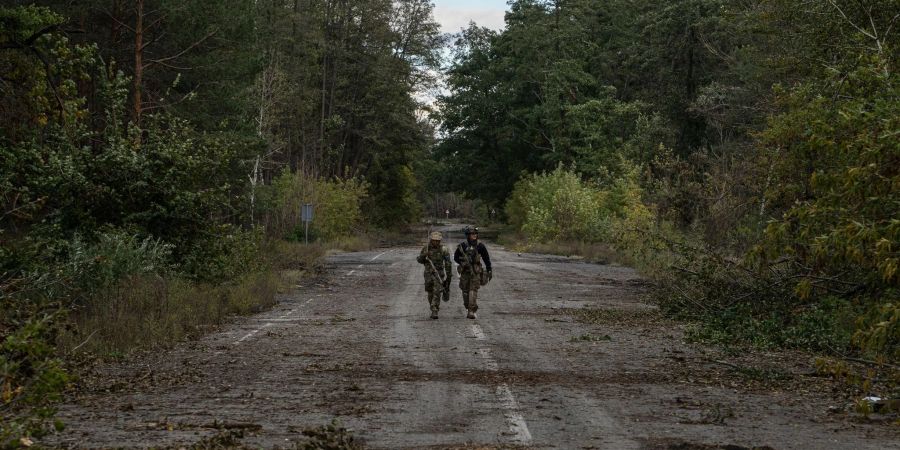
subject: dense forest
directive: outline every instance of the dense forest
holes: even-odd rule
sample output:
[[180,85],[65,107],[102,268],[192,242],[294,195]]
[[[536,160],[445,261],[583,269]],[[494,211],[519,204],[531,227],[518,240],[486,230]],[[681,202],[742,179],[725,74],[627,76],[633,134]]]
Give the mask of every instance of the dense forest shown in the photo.
[[[504,208],[510,225],[529,246],[566,253],[595,254],[637,267],[654,280],[660,306],[670,314],[692,321],[692,338],[733,346],[801,348],[834,357],[821,360],[822,371],[841,374],[864,385],[874,377],[847,375],[846,360],[865,361],[876,371],[895,366],[900,356],[900,89],[897,65],[900,54],[899,1],[699,0],[647,1],[641,0],[511,1],[504,31],[497,32],[473,25],[456,37],[447,76],[448,94],[440,98],[440,140],[431,153],[434,180],[444,190],[463,191]],[[896,370],[879,376],[897,381]]]
[[[895,377],[900,353],[900,81],[896,72],[900,47],[899,0],[606,0],[512,0],[501,32],[472,25],[454,36],[441,35],[430,0],[97,0],[61,1],[4,1],[0,7],[0,267],[0,447],[46,431],[54,402],[71,383],[69,362],[85,352],[109,357],[195,335],[231,314],[253,312],[272,304],[284,271],[310,271],[325,242],[361,246],[359,235],[419,222],[424,213],[463,199],[503,212],[509,227],[503,238],[523,246],[569,243],[602,246],[619,262],[635,266],[653,280],[662,309],[695,324],[693,337],[729,346],[794,347],[832,356],[822,365],[864,386],[866,377],[851,376],[840,364],[849,357],[877,369],[868,377]],[[303,245],[300,204],[316,203],[312,245]],[[433,104],[424,93],[443,92]]]
[[107,357],[193,335],[231,314],[254,311],[270,305],[283,282],[277,274],[284,270],[310,270],[322,248],[295,244],[304,238],[298,210],[302,203],[316,203],[316,219],[310,231],[315,242],[336,241],[371,230],[419,220],[418,182],[413,167],[434,140],[434,131],[413,94],[433,88],[444,39],[426,0],[300,0],[234,1],[100,0],[94,1],[5,2],[0,9],[0,307],[0,383],[3,423],[0,446],[16,442],[19,436],[39,433],[53,410],[48,407],[70,383],[65,361],[85,351]]

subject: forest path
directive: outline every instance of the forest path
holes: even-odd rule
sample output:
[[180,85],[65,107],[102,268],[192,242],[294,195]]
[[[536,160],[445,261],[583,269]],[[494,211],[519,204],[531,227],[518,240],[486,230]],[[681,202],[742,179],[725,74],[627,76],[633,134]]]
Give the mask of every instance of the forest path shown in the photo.
[[[329,256],[327,277],[285,296],[274,310],[248,318],[196,342],[181,344],[172,350],[100,368],[86,390],[59,412],[68,429],[42,443],[73,448],[182,446],[195,443],[228,429],[244,431],[239,443],[251,447],[290,447],[303,439],[302,430],[337,418],[371,448],[498,448],[709,449],[731,444],[744,447],[856,449],[900,448],[896,431],[884,426],[853,423],[846,416],[827,413],[834,401],[820,390],[802,392],[787,385],[750,383],[705,351],[683,344],[681,326],[661,319],[653,307],[643,302],[644,283],[631,268],[590,264],[562,257],[513,253],[490,243],[495,279],[480,292],[478,320],[466,320],[455,278],[451,301],[443,305],[440,320],[430,320],[416,248],[406,247]],[[593,320],[575,320],[584,307],[594,309]],[[788,374],[803,385],[818,382],[816,378]]]

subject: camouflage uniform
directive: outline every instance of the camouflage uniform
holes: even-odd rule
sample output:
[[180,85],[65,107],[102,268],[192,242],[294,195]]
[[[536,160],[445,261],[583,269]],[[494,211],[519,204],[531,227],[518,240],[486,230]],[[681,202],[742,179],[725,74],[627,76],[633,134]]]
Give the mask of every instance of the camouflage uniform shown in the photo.
[[[431,242],[435,241],[434,237],[438,237],[436,246],[431,243],[427,244],[421,251],[416,261],[424,265],[424,271],[425,287],[432,314],[432,318],[437,318],[437,313],[439,309],[442,295],[444,288],[441,284],[441,278],[444,279],[448,290],[449,288],[449,283],[452,278],[452,267],[449,250],[440,244],[440,233],[433,233]],[[432,264],[437,271],[440,278],[433,273]]]
[[454,255],[454,260],[459,264],[457,268],[460,275],[459,287],[461,288],[465,308],[467,309],[469,318],[475,318],[475,313],[478,309],[477,298],[479,289],[483,283],[483,279],[490,277],[491,267],[490,257],[485,246],[477,240],[473,241],[468,240],[459,244]]

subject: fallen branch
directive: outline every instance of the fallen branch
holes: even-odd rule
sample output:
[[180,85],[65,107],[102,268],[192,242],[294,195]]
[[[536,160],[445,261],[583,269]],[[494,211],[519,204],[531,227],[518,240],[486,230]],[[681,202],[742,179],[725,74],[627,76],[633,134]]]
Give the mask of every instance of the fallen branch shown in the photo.
[[734,364],[723,361],[711,359],[712,358],[705,358],[706,361],[717,364],[721,365],[737,370],[742,371],[740,370],[745,370],[745,368]]
[[36,32],[27,38],[23,42],[13,41],[0,44],[0,49],[18,49],[29,48],[35,43],[37,39],[46,34],[56,31],[61,24],[53,24],[42,29]]
[[96,330],[92,333],[81,343],[67,353],[72,354],[87,343],[99,330],[100,329]]
[[863,359],[859,358],[849,357],[840,357],[843,359],[848,361],[855,362],[868,365],[880,367],[887,367],[891,368],[895,370],[900,370],[900,366],[893,364],[885,362],[880,362]]

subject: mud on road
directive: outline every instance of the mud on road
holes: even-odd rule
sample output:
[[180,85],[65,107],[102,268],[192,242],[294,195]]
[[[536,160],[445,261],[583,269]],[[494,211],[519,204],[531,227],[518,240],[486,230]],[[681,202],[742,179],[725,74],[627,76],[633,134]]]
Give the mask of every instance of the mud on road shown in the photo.
[[170,350],[96,368],[77,397],[61,407],[59,416],[68,428],[39,444],[75,448],[187,447],[226,430],[242,430],[241,446],[269,448],[290,447],[304,440],[302,430],[338,419],[370,448],[549,448],[658,449],[771,448],[780,449],[900,449],[900,437],[895,426],[858,422],[843,411],[845,401],[832,392],[828,382],[809,373],[810,361],[807,355],[781,353],[722,356],[717,350],[684,344],[682,326],[665,320],[643,298],[646,283],[630,268],[585,263],[562,257],[514,253],[491,244],[495,279],[480,292],[478,320],[467,320],[457,287],[436,321],[431,320],[422,282],[422,267],[414,261],[419,248],[401,247],[330,256],[327,275],[284,296],[273,310],[237,322],[198,341],[181,344]]

